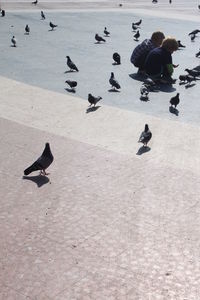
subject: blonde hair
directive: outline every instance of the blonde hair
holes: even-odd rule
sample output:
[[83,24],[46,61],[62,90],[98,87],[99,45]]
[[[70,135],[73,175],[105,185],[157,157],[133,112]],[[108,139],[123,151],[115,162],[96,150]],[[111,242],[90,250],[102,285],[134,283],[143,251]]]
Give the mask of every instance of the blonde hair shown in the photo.
[[157,31],[153,32],[153,33],[151,37],[151,39],[154,43],[154,41],[158,41],[161,40],[162,41],[165,37],[164,33],[160,31]]
[[175,38],[169,37],[168,37],[164,39],[162,43],[162,47],[168,51],[176,51],[178,48],[178,44]]

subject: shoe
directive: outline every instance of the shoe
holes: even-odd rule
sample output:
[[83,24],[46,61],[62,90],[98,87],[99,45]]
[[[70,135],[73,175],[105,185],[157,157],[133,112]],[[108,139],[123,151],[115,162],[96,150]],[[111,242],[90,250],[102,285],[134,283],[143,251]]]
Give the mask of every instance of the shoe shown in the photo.
[[160,80],[161,83],[168,84],[175,84],[176,83],[176,79],[174,79],[170,77],[162,77]]

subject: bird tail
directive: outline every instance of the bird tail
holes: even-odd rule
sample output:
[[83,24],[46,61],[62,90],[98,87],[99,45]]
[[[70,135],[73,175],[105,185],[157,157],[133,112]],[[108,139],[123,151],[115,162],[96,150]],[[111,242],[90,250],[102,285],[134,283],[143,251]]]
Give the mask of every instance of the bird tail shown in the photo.
[[38,165],[37,167],[35,163],[34,163],[26,169],[24,171],[24,175],[28,175],[33,172],[38,170]]

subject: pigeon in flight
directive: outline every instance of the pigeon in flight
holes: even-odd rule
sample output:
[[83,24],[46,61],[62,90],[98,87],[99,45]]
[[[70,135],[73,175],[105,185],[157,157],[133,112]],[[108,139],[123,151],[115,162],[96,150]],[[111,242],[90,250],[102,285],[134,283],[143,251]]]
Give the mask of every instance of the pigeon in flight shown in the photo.
[[17,43],[17,41],[14,35],[11,40],[11,41],[13,45],[13,47],[14,47],[18,46],[16,45]]
[[35,5],[38,3],[38,0],[36,0],[31,3]]
[[59,25],[57,25],[53,24],[50,20],[49,26],[50,26],[52,30],[55,30],[53,29]]
[[139,26],[141,25],[142,21],[142,19],[141,19],[137,22],[133,23],[134,25]]
[[106,40],[97,34],[95,34],[95,38],[98,43],[102,42],[100,41],[106,42]]
[[95,106],[97,103],[98,102],[103,98],[99,96],[97,97],[96,97],[89,93],[88,96],[88,101],[90,104],[90,106],[93,105]]
[[139,30],[138,29],[135,35],[134,33],[134,40],[137,41],[138,41],[138,40],[140,36]]
[[193,69],[189,70],[191,69],[185,69],[185,70],[189,75],[194,77],[195,78],[199,76],[200,76],[200,71],[198,71]]
[[121,57],[120,56],[116,51],[113,55],[113,60],[116,62],[114,63],[118,65],[121,64]]
[[46,169],[50,166],[54,159],[54,158],[51,151],[49,143],[46,143],[45,146],[45,148],[41,156],[30,166],[26,169],[24,171],[24,175],[28,175],[33,172],[36,171],[40,170],[42,172],[39,174],[44,175],[49,175],[46,173]]
[[152,134],[150,130],[149,129],[148,124],[145,124],[145,128],[143,132],[142,132],[138,141],[139,143],[143,143],[144,146],[147,146],[148,143],[152,137]]
[[71,89],[75,91],[75,87],[77,86],[77,81],[67,80],[64,82],[67,83],[69,85]]
[[29,35],[30,31],[30,28],[28,24],[25,26],[25,34]]
[[104,29],[104,33],[106,37],[110,35],[110,32],[108,32],[106,26]]
[[170,101],[171,106],[174,106],[176,108],[180,101],[179,97],[179,93],[177,93],[177,95],[171,98]]
[[199,33],[200,31],[200,30],[196,29],[197,30],[194,30],[187,35],[195,35]]
[[44,20],[45,19],[45,15],[43,11],[41,11],[41,19]]
[[66,56],[67,60],[67,64],[70,69],[70,71],[74,71],[73,70],[78,72],[79,71],[75,64],[73,63],[69,56]]
[[111,83],[112,88],[116,89],[120,89],[121,87],[117,80],[114,78],[114,74],[115,73],[111,72],[111,76],[109,80],[110,85]]
[[177,40],[178,46],[178,48],[185,48],[186,46],[182,44],[180,40]]

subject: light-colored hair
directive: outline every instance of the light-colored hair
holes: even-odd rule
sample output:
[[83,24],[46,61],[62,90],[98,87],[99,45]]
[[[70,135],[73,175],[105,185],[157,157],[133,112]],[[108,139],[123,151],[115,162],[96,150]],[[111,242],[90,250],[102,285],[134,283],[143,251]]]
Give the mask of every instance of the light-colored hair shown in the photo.
[[162,47],[168,51],[176,51],[178,48],[178,44],[175,38],[169,37],[168,37],[164,39],[162,43]]

